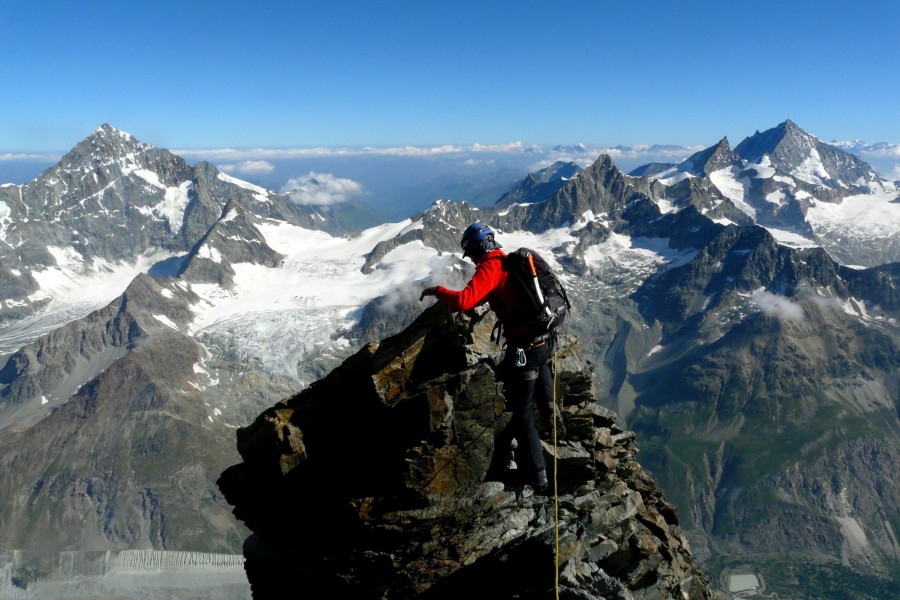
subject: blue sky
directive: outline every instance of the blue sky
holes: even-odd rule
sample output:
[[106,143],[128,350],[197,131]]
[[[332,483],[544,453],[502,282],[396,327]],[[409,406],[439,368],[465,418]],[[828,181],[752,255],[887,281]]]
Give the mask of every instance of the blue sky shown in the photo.
[[105,121],[147,142],[172,149],[280,147],[317,147],[464,144],[657,144],[710,145],[726,134],[734,145],[744,137],[790,118],[819,138],[900,142],[900,2],[892,1],[592,2],[394,2],[219,2],[158,0],[153,2],[55,2],[0,0],[0,72],[5,90],[0,96],[0,153],[64,152]]

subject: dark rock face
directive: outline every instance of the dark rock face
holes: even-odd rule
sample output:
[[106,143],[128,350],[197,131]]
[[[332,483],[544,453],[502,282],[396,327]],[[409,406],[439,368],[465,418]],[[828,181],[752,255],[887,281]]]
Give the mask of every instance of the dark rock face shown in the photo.
[[739,164],[740,159],[732,151],[727,138],[724,138],[716,145],[694,154],[682,163],[680,170],[686,171],[698,176],[706,176],[718,170],[731,167]]
[[[326,589],[338,597],[455,599],[460,597],[553,598],[557,572],[561,598],[713,598],[706,579],[693,563],[674,508],[636,461],[635,435],[618,427],[616,414],[595,404],[589,364],[581,360],[575,339],[564,340],[557,359],[557,387],[569,436],[557,446],[558,543],[553,485],[545,496],[520,483],[508,463],[510,448],[499,442],[509,419],[495,370],[498,357],[489,337],[492,317],[454,318],[440,304],[425,312],[401,334],[367,346],[318,383],[265,411],[253,424],[238,431],[238,447],[244,462],[225,471],[218,484],[238,516],[255,533],[245,542],[246,568],[256,598],[281,597],[286,571],[310,589]],[[554,465],[552,431],[544,445],[549,465]]]
[[[221,470],[234,461],[233,446],[226,435],[207,425],[211,409],[191,383],[197,378],[192,366],[200,359],[202,347],[174,330],[191,319],[190,302],[195,299],[189,292],[169,297],[159,293],[170,281],[140,274],[120,298],[99,311],[57,329],[13,354],[0,370],[0,473],[0,547],[42,551],[144,548],[167,550],[188,548],[218,552],[234,552],[247,532],[233,519],[214,482]],[[171,327],[152,317],[166,314]],[[33,401],[44,396],[46,403]]]

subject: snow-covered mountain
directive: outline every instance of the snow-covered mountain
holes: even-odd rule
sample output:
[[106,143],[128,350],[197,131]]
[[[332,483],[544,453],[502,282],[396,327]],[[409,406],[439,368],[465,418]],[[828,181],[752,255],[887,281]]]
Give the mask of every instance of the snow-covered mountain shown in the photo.
[[[225,175],[206,162],[190,167],[181,159],[105,124],[34,182],[3,188],[2,289],[0,332],[0,435],[5,475],[0,487],[11,498],[16,489],[36,489],[33,496],[8,504],[0,516],[0,547],[145,547],[237,551],[240,545],[229,509],[220,502],[214,479],[234,458],[233,430],[267,405],[325,372],[357,341],[352,330],[365,306],[378,297],[387,309],[393,296],[412,294],[405,282],[425,277],[445,260],[432,248],[406,246],[381,259],[371,274],[361,270],[374,246],[414,228],[410,219],[345,237],[328,213],[292,203],[289,198]],[[69,494],[75,505],[57,502],[59,494]]]
[[[577,334],[594,364],[598,395],[639,430],[649,467],[674,499],[699,556],[764,564],[789,560],[777,551],[787,547],[797,562],[833,561],[878,579],[900,554],[891,532],[897,528],[897,483],[888,475],[900,467],[896,406],[900,376],[900,315],[896,188],[787,122],[731,148],[727,139],[671,168],[641,178],[625,175],[606,154],[582,171],[558,178],[559,189],[487,209],[443,200],[409,219],[349,233],[332,216],[223,174],[207,162],[194,166],[105,125],[34,182],[0,190],[0,547],[53,549],[78,547],[141,548],[238,552],[244,535],[214,484],[219,472],[235,462],[234,431],[272,404],[322,376],[360,345],[399,331],[422,310],[418,294],[427,285],[461,286],[473,271],[458,250],[459,234],[473,220],[489,222],[506,248],[535,248],[556,268],[576,302],[569,332]],[[761,445],[780,449],[757,463]],[[832,458],[843,466],[825,473]]]
[[[648,178],[670,187],[687,178],[707,178],[730,203],[752,221],[765,227],[782,242],[799,247],[823,247],[843,263],[871,266],[900,260],[900,186],[882,178],[860,158],[819,140],[788,120],[778,126],[746,138],[732,152],[726,139],[665,171],[647,173]],[[741,223],[739,219],[730,218],[732,222]]]
[[[298,206],[282,196],[227,176],[206,162],[190,168],[182,158],[140,142],[129,135],[105,124],[63,157],[61,161],[34,180],[21,186],[5,185],[0,190],[0,326],[12,323],[24,334],[23,318],[33,319],[36,329],[53,326],[70,318],[85,315],[117,296],[137,272],[179,272],[182,259],[198,249],[193,247],[220,223],[235,235],[248,226],[238,215],[248,215],[247,219],[280,219],[311,229],[334,230],[334,226],[311,207]],[[252,261],[271,260],[272,251],[254,240],[254,250],[243,255]]]

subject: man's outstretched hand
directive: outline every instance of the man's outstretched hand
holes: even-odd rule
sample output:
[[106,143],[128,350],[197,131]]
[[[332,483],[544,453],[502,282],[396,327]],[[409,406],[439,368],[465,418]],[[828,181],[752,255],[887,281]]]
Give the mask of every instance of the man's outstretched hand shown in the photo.
[[421,294],[419,300],[422,301],[428,296],[435,296],[436,294],[436,287],[429,287],[425,289],[424,289]]

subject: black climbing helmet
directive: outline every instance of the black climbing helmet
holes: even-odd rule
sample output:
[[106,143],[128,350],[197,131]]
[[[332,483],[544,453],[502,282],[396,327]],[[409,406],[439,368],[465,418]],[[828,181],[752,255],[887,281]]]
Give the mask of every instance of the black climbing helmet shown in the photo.
[[484,224],[477,222],[470,225],[464,232],[461,241],[461,245],[464,257],[469,256],[476,258],[485,252],[501,246],[494,241],[494,232],[490,227]]

